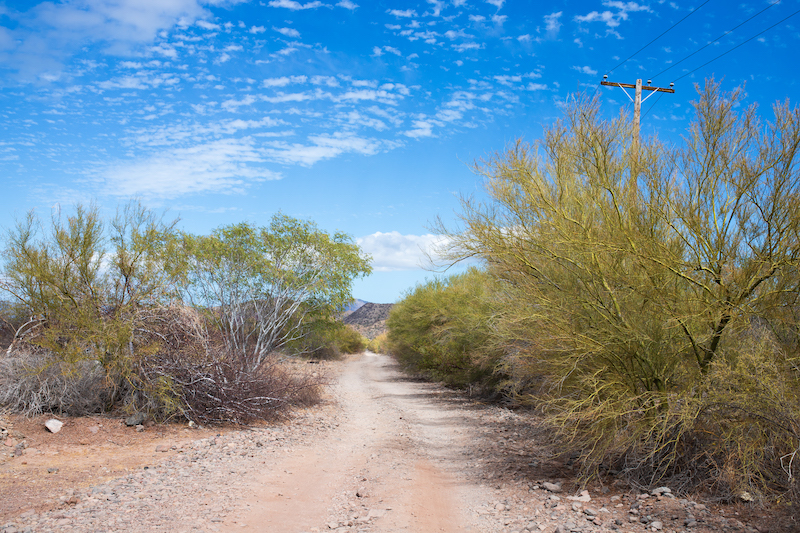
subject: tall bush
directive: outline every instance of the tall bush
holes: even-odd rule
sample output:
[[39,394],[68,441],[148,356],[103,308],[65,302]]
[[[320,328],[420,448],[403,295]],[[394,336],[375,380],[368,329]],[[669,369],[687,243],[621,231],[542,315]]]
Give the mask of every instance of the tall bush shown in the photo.
[[530,145],[521,142],[475,167],[485,178],[489,201],[462,199],[461,228],[437,227],[448,238],[450,259],[480,256],[503,290],[496,292],[506,311],[497,317],[496,334],[506,346],[506,361],[517,380],[549,384],[544,395],[521,391],[517,398],[538,403],[545,399],[549,418],[561,431],[567,449],[580,451],[585,475],[614,460],[640,484],[649,485],[669,476],[687,485],[700,479],[685,477],[688,471],[703,472],[726,494],[765,494],[776,489],[796,491],[797,462],[790,462],[800,447],[797,304],[800,258],[800,109],[777,103],[772,122],[762,124],[754,107],[741,108],[742,91],[724,92],[712,79],[699,91],[694,120],[682,147],[668,148],[654,138],[645,140],[634,155],[629,118],[600,119],[597,101],[573,100],[562,119],[546,131],[542,142]]
[[494,373],[497,353],[490,341],[491,318],[493,305],[490,289],[490,281],[485,273],[473,267],[464,273],[441,279],[434,279],[417,286],[392,308],[387,323],[388,333],[387,338],[388,350],[403,363],[412,369],[455,386],[488,385]]

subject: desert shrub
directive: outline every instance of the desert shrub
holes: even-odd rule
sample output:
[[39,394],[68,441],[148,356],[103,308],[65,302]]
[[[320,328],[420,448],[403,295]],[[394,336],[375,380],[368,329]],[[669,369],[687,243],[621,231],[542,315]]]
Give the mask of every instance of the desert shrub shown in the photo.
[[490,342],[490,320],[493,303],[489,296],[489,280],[485,273],[472,267],[465,273],[451,276],[445,279],[435,279],[419,285],[392,308],[387,323],[387,350],[409,368],[456,387],[465,387],[495,380],[494,367],[497,362],[497,354]]
[[0,358],[0,405],[27,416],[34,416],[43,413],[52,412],[70,415],[83,415],[102,411],[108,399],[109,390],[104,384],[104,371],[97,362],[84,360],[69,363],[37,346],[21,344],[12,353]]
[[228,354],[188,360],[176,357],[171,353],[150,355],[143,366],[145,379],[149,383],[164,383],[180,402],[176,405],[183,417],[201,424],[217,424],[224,423],[247,424],[260,420],[274,420],[287,414],[291,407],[312,405],[319,401],[322,383],[320,379],[309,374],[291,371],[286,365],[281,364],[276,356],[267,357],[257,368]]
[[368,341],[367,349],[372,352],[377,353],[389,353],[388,340],[388,333],[383,333]]
[[350,326],[345,326],[339,329],[338,329],[335,335],[335,341],[339,349],[339,351],[345,354],[353,354],[363,352],[367,347],[367,341],[360,333]]
[[725,496],[797,493],[795,455],[800,447],[796,413],[800,411],[800,389],[797,366],[797,289],[800,284],[800,214],[796,199],[800,193],[800,109],[776,104],[773,122],[762,126],[754,108],[741,108],[742,92],[725,93],[712,80],[701,90],[694,120],[683,147],[669,148],[653,139],[631,144],[631,125],[626,115],[610,121],[599,118],[597,102],[576,99],[538,145],[520,143],[475,167],[485,177],[489,201],[462,199],[461,228],[439,227],[453,259],[480,256],[494,280],[495,313],[490,314],[496,345],[503,348],[502,366],[519,401],[542,405],[565,453],[578,453],[583,474],[590,477],[605,467],[623,470],[634,483],[648,485],[670,481],[683,487],[707,485]]

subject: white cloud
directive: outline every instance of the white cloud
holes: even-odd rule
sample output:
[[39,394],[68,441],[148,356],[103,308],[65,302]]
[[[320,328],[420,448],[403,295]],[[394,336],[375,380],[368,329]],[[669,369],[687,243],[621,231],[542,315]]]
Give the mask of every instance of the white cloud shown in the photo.
[[297,30],[293,28],[283,27],[285,28],[272,28],[276,31],[288,37],[297,38],[301,37],[300,36],[300,32]]
[[442,10],[445,6],[445,2],[441,0],[427,0],[427,2],[433,6],[430,14],[435,17],[440,16]]
[[342,0],[336,4],[338,6],[346,9],[353,10],[354,10],[359,7],[358,4],[356,4],[350,0]]
[[[5,12],[17,22],[13,29],[1,28],[0,41],[7,41],[2,47],[0,62],[27,81],[36,79],[53,81],[61,79],[65,64],[73,53],[92,43],[103,43],[103,52],[108,55],[130,55],[143,52],[143,48],[153,44],[163,32],[181,24],[185,27],[193,25],[209,29],[219,29],[217,25],[207,21],[212,15],[203,5],[209,3],[202,0],[157,0],[73,1],[66,0],[61,2],[40,2],[23,13]],[[150,48],[150,52],[176,58],[175,49],[157,46]]]
[[469,50],[481,49],[483,45],[475,43],[462,43],[460,44],[452,45],[452,48],[459,52],[463,52]]
[[553,36],[558,33],[562,25],[560,21],[560,17],[562,16],[562,12],[561,11],[555,12],[545,16],[544,18],[546,26],[546,30],[549,36]]
[[399,18],[412,18],[417,16],[416,11],[411,9],[405,10],[392,9],[387,11],[387,13]]
[[486,0],[486,2],[496,7],[498,10],[502,8],[504,4],[505,0]]
[[480,15],[471,15],[473,14],[469,15],[469,20],[473,22],[479,23],[485,21],[486,19],[484,16]]
[[420,119],[412,122],[412,129],[402,132],[402,134],[415,139],[434,136],[433,131],[434,126],[439,125],[435,121]]
[[225,139],[185,148],[179,148],[161,152],[140,161],[128,162],[117,162],[100,173],[108,194],[125,197],[137,196],[163,198],[175,198],[183,195],[212,192],[242,192],[251,183],[264,180],[279,179],[280,175],[256,166],[264,160],[250,139]]
[[365,252],[371,255],[373,260],[372,264],[375,271],[382,272],[419,269],[431,266],[425,253],[433,253],[436,247],[442,243],[442,237],[430,234],[422,235],[404,235],[396,231],[390,232],[378,232],[356,239],[358,246]]
[[457,31],[450,30],[444,33],[444,36],[451,40],[458,38],[472,38],[473,36],[466,33],[462,28]]
[[573,66],[572,69],[582,73],[584,74],[591,75],[593,76],[597,74],[597,71],[593,69],[588,66]]
[[348,133],[338,133],[334,134],[314,135],[308,137],[310,144],[288,143],[284,141],[276,141],[268,143],[263,151],[264,156],[273,161],[285,164],[299,164],[305,166],[310,166],[322,160],[336,157],[345,153],[357,153],[365,155],[372,155],[384,149],[394,147],[391,143],[382,142],[378,140],[364,138]]
[[306,83],[308,80],[307,76],[301,75],[299,76],[292,76],[288,77],[286,76],[275,78],[269,78],[262,81],[262,86],[266,88],[271,87],[282,87],[286,86],[290,84],[299,84]]
[[248,31],[249,33],[254,34],[264,33],[267,29],[263,26],[252,26]]
[[651,12],[649,6],[639,4],[635,2],[626,2],[610,0],[603,0],[603,5],[610,8],[618,10],[614,12],[606,10],[602,12],[593,11],[585,15],[578,15],[573,19],[578,22],[603,22],[611,30],[619,26],[622,21],[628,19],[628,12]]
[[204,20],[198,20],[196,23],[197,26],[207,30],[215,30],[217,31],[221,29],[219,25],[208,22]]
[[492,17],[492,21],[497,25],[501,25],[506,21],[508,17],[505,15],[493,15]]
[[256,102],[256,98],[252,95],[247,95],[240,100],[232,99],[225,101],[220,106],[227,111],[232,112],[238,111],[238,107],[249,106]]
[[313,9],[324,6],[322,2],[317,0],[303,4],[293,0],[271,0],[268,5],[272,7],[281,8],[286,8],[292,10],[298,10]]

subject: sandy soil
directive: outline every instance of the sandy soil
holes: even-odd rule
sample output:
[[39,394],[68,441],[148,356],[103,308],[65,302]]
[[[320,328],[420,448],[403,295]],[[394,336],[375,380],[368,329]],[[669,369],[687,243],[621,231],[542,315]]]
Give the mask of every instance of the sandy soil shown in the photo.
[[[177,452],[171,448],[199,439],[233,430],[229,428],[190,429],[184,424],[148,425],[145,431],[139,432],[125,425],[124,419],[105,417],[64,417],[42,416],[30,419],[15,416],[11,418],[13,425],[10,439],[0,444],[0,524],[26,510],[44,511],[56,508],[64,502],[58,499],[69,491],[95,485],[158,462]],[[52,417],[65,423],[57,434],[49,433],[43,424]],[[23,441],[25,446],[22,457],[11,457],[15,445]],[[163,453],[154,451],[160,446],[170,448]]]

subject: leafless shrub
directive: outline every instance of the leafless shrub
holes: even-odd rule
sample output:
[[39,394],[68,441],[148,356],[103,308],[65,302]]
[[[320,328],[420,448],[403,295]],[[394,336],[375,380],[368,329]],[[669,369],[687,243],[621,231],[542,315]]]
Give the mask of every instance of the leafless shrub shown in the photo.
[[286,415],[291,407],[310,405],[319,401],[321,380],[310,375],[291,372],[273,356],[266,359],[255,369],[234,357],[210,357],[204,360],[190,360],[156,355],[149,358],[142,368],[149,381],[169,383],[172,391],[181,401],[183,416],[198,423],[207,424],[231,423],[238,424],[248,424],[258,420],[274,420]]
[[101,411],[107,399],[108,391],[104,383],[104,373],[101,366],[95,361],[84,360],[73,363],[60,360],[44,349],[22,343],[14,348],[11,354],[0,359],[0,405],[27,416],[33,416],[46,412],[54,412],[72,415],[80,415]]

